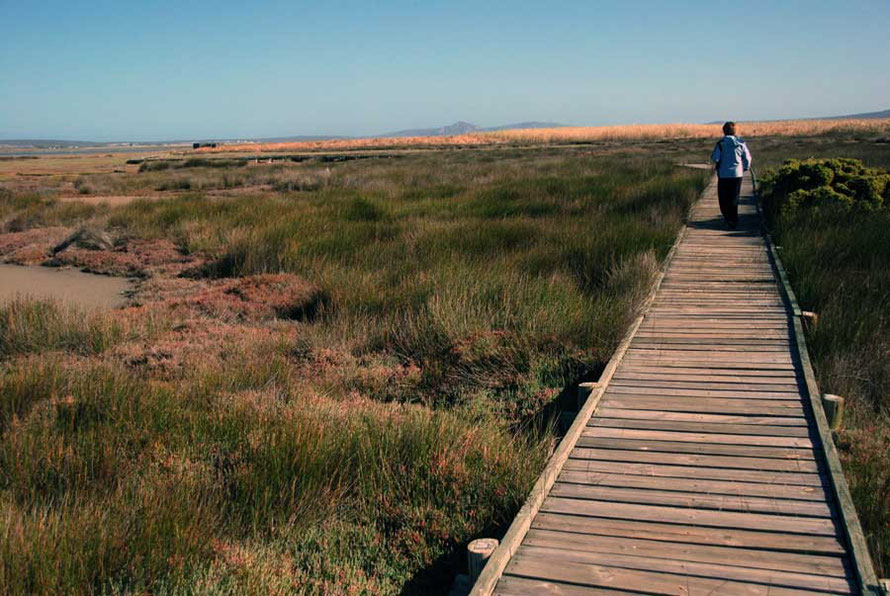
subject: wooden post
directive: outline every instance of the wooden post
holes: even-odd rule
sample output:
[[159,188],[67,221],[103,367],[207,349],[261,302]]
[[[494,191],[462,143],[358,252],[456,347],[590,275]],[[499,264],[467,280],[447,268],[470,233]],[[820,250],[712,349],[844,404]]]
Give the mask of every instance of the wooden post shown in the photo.
[[578,384],[577,395],[577,407],[579,411],[582,409],[586,401],[598,384],[597,382],[583,382]]
[[838,430],[842,424],[845,405],[845,400],[843,397],[831,394],[824,394],[822,397],[822,402],[829,424],[829,428],[834,431]]
[[806,321],[813,331],[815,331],[817,327],[818,323],[818,314],[814,312],[810,311],[801,311],[801,316],[805,323]]
[[468,567],[468,571],[471,581],[475,582],[481,573],[488,559],[497,547],[499,543],[498,539],[488,538],[483,538],[472,541],[467,547]]

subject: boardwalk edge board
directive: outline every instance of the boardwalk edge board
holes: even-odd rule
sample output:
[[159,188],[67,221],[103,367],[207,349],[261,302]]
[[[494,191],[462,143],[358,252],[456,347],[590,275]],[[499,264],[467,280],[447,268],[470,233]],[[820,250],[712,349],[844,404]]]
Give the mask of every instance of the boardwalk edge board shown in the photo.
[[[596,409],[600,400],[635,336],[659,290],[674,256],[688,229],[685,222],[680,229],[674,243],[662,264],[649,292],[639,309],[639,313],[613,354],[593,390],[551,457],[532,489],[529,496],[515,517],[497,548],[492,554],[470,592],[471,596],[487,596],[492,594],[505,569],[531,527],[532,522],[559,475]],[[692,214],[704,196],[704,191],[687,212],[686,221],[690,221]]]
[[[847,540],[859,585],[864,596],[880,596],[886,593],[880,585],[872,563],[864,533],[861,527],[837,451],[833,439],[828,420],[821,402],[821,395],[809,356],[801,318],[802,313],[771,235],[764,229],[764,236],[772,262],[780,282],[779,286],[785,299],[793,314],[791,327],[793,339],[804,375],[804,382],[817,428],[817,440],[821,445],[829,479],[830,489],[838,506],[844,536]],[[761,215],[761,222],[765,222],[759,203],[758,211]]]

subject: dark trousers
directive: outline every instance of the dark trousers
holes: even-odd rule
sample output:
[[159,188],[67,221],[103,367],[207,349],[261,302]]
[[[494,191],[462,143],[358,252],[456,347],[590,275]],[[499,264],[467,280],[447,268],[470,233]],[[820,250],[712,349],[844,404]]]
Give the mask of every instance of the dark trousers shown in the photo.
[[742,181],[741,177],[737,178],[718,178],[718,195],[720,210],[726,222],[729,226],[734,228],[738,222],[738,205]]

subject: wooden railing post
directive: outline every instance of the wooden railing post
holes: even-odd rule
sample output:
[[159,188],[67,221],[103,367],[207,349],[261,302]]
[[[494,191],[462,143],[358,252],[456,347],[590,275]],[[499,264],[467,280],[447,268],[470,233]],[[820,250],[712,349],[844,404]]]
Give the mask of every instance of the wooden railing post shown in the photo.
[[810,311],[801,311],[800,315],[805,323],[810,327],[812,331],[816,330],[818,323],[819,317],[817,313]]
[[822,404],[829,423],[829,428],[834,431],[838,430],[841,426],[843,421],[843,415],[845,408],[845,400],[843,397],[831,394],[823,394],[822,399]]
[[488,538],[483,538],[472,541],[467,547],[468,567],[468,573],[471,581],[475,582],[478,578],[491,555],[497,547],[499,543],[498,539]]
[[597,382],[583,382],[578,384],[577,397],[577,409],[580,411],[586,401],[598,384]]

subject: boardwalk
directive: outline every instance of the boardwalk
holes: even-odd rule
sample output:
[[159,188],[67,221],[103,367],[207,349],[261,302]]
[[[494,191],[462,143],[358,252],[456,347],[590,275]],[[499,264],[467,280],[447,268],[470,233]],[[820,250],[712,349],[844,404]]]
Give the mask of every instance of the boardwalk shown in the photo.
[[674,253],[659,289],[612,374],[591,418],[587,420],[545,498],[506,557],[500,570],[487,570],[476,587],[476,593],[521,594],[642,593],[665,594],[756,594],[859,593],[857,569],[832,484],[791,327],[794,319],[782,298],[747,180],[739,231],[728,232],[720,219],[714,184],[706,191]]

